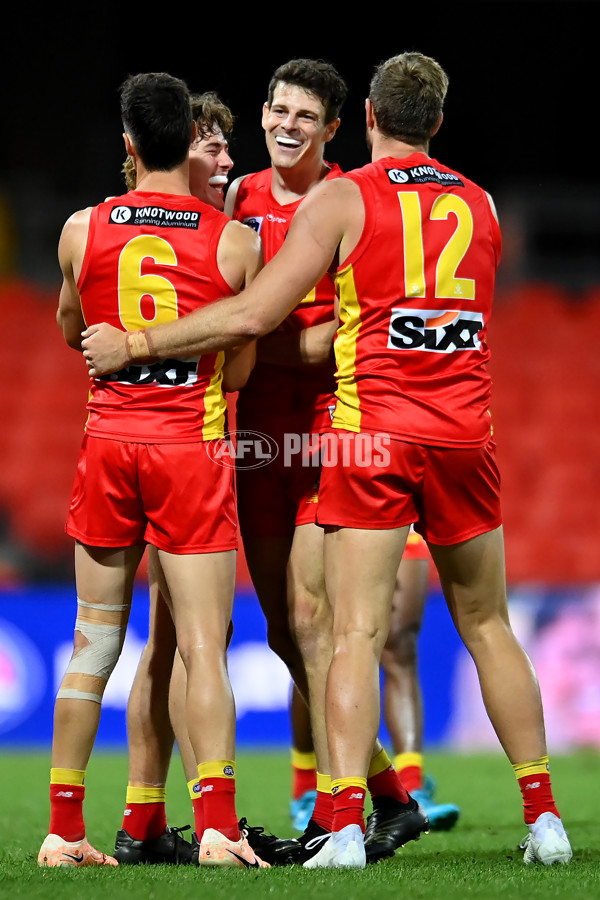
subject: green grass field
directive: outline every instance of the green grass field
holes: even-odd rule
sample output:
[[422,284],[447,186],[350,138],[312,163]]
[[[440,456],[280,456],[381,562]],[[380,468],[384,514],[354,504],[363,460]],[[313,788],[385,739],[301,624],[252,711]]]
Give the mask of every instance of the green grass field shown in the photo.
[[[437,753],[427,755],[427,766],[439,783],[439,800],[458,803],[463,813],[456,827],[446,834],[434,832],[398,851],[395,857],[361,871],[305,870],[298,866],[260,871],[195,869],[158,866],[79,870],[41,870],[36,865],[37,850],[47,831],[49,753],[5,753],[0,760],[0,898],[17,897],[99,900],[141,897],[150,900],[232,900],[276,896],[293,900],[403,897],[418,900],[462,900],[466,898],[544,900],[552,898],[600,898],[600,755],[592,752],[552,758],[554,792],[575,852],[570,866],[525,867],[517,844],[524,834],[519,790],[510,767],[502,755],[462,756]],[[238,754],[238,814],[280,836],[292,836],[288,813],[289,760],[286,752],[242,752]],[[86,819],[88,835],[94,845],[108,853],[114,848],[115,831],[121,826],[127,775],[126,755],[97,752],[93,757],[87,775]],[[169,823],[175,826],[194,822],[179,759],[173,759],[167,794]]]

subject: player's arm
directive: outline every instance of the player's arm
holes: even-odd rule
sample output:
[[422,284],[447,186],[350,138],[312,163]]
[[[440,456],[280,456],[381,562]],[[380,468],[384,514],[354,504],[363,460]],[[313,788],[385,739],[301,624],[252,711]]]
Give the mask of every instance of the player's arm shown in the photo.
[[256,361],[256,342],[254,341],[242,346],[226,351],[225,361],[222,372],[223,374],[223,389],[227,392],[234,392],[239,390],[245,386]]
[[311,326],[296,332],[290,331],[280,332],[276,331],[261,338],[257,346],[257,356],[260,361],[272,364],[291,366],[322,366],[331,362],[333,355],[333,340],[340,321],[336,318],[329,321]]
[[[255,231],[233,220],[225,228],[219,243],[217,255],[217,264],[225,279],[237,293],[251,284],[264,264],[262,243]],[[256,340],[227,350],[223,370],[223,386],[226,391],[233,392],[241,389],[246,383],[256,360]]]
[[[256,340],[244,346],[227,351],[225,365],[223,371],[223,384],[226,391],[237,391],[245,385],[256,360]],[[245,175],[237,178],[232,182],[227,190],[224,209],[226,215],[232,218],[239,188],[246,177]]]
[[66,342],[71,348],[82,351],[81,338],[82,331],[86,327],[82,312],[80,296],[77,284],[77,280],[81,267],[89,220],[89,210],[83,210],[70,217],[64,225],[59,242],[58,251],[58,257],[63,279],[60,291],[57,313],[57,323],[61,329]]
[[[364,219],[364,208],[358,187],[347,179],[339,178],[319,184],[303,202],[294,217],[285,242],[281,249],[249,286],[236,297],[228,298],[195,311],[181,319],[144,329],[140,332],[118,333],[106,340],[108,325],[93,325],[84,332],[84,351],[92,376],[115,371],[123,365],[123,344],[126,344],[125,359],[142,360],[201,354],[237,346],[267,334],[279,325],[328,270],[339,248],[342,262],[361,236]],[[120,352],[114,353],[114,340]]]

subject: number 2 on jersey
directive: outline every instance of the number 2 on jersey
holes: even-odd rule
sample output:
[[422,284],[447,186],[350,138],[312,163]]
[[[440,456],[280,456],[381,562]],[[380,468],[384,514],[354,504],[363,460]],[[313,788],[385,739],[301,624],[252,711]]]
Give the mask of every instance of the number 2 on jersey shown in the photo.
[[[467,300],[475,300],[475,280],[456,276],[456,272],[469,248],[473,234],[473,216],[468,204],[460,197],[453,194],[443,194],[434,201],[430,215],[431,221],[448,219],[451,213],[456,217],[456,228],[440,253],[436,267],[435,298],[451,298],[460,297]],[[425,268],[425,259],[422,212],[420,198],[417,192],[399,191],[398,196],[401,208],[403,221],[405,285],[405,297],[426,297]]]
[[[177,258],[172,246],[164,239],[155,235],[139,235],[127,243],[122,250],[119,261],[118,286],[119,314],[123,326],[130,331],[174,320],[178,317],[178,298],[174,285],[164,276],[150,272],[142,273],[142,262],[149,259],[161,265],[177,266]],[[142,313],[142,297],[151,297],[154,305],[154,315],[147,319]]]

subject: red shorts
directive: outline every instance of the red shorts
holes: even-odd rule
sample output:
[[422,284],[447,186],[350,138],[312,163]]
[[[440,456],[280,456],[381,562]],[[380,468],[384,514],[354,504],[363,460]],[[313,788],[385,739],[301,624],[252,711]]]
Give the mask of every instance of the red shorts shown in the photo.
[[317,434],[299,435],[290,430],[274,437],[272,433],[268,435],[275,453],[273,460],[264,465],[252,467],[252,460],[242,458],[238,452],[236,472],[236,487],[238,503],[238,512],[242,536],[246,538],[292,536],[296,526],[316,522],[317,496],[320,468],[318,464],[321,436]]
[[88,546],[115,547],[140,545],[146,542],[171,553],[184,554],[226,551],[237,548],[237,527],[232,467],[220,465],[213,459],[214,442],[170,444],[146,444],[91,437],[86,434],[83,440],[66,527],[67,533]]
[[375,444],[369,456],[368,448],[373,436],[339,430],[331,445],[334,452],[337,445],[337,464],[323,465],[319,488],[318,521],[320,525],[326,525],[368,529],[391,529],[415,523],[415,529],[431,544],[449,545],[461,542],[499,527],[502,521],[500,503],[500,476],[495,460],[495,446],[492,440],[485,447],[462,449],[413,444],[392,439]]

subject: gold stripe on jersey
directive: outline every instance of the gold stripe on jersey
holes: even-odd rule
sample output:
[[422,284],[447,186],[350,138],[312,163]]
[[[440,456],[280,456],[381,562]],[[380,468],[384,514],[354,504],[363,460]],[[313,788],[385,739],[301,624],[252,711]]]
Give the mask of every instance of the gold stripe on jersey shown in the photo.
[[357,385],[354,377],[356,368],[357,344],[361,323],[361,311],[355,285],[353,269],[351,265],[337,273],[335,280],[339,301],[339,315],[341,324],[338,330],[334,346],[337,369],[336,375],[338,384],[336,392],[337,401],[332,423],[333,427],[343,428],[351,431],[360,432],[361,412]]
[[304,303],[311,303],[315,302],[316,298],[316,287],[313,287],[309,293],[299,302]]
[[214,373],[206,390],[204,398],[204,405],[205,411],[202,432],[202,440],[209,440],[224,436],[227,404],[222,389],[222,370],[224,362],[224,354],[221,350],[217,355]]

